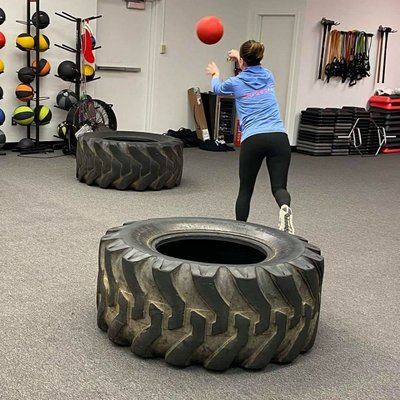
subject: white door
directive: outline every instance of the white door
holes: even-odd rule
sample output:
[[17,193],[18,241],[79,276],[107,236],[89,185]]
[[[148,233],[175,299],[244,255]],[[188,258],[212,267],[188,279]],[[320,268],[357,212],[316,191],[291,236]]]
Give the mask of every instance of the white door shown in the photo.
[[290,96],[290,80],[292,64],[292,59],[293,35],[295,23],[295,15],[261,15],[260,41],[265,44],[265,53],[263,63],[265,67],[271,70],[275,78],[276,88],[275,88],[282,119],[288,127],[287,103]]
[[151,35],[152,3],[145,2],[146,10],[127,9],[125,1],[107,0],[98,0],[98,14],[103,16],[97,22],[97,32],[96,43],[102,47],[95,52],[97,66],[128,67],[140,68],[140,72],[115,72],[103,70],[98,70],[95,75],[103,78],[96,82],[96,98],[103,100],[114,105],[113,110],[117,118],[118,130],[146,131],[146,112],[149,86],[151,75],[149,71],[150,57],[150,39]]

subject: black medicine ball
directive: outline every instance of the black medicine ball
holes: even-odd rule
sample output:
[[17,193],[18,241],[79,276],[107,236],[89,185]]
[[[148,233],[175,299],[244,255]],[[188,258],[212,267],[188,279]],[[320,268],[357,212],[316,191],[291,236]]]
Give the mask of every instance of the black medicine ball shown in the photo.
[[34,70],[30,67],[22,67],[18,72],[18,79],[23,83],[29,84],[30,83],[34,80],[35,76],[35,74]]
[[6,142],[6,137],[3,131],[0,130],[0,148],[1,150],[4,146]]
[[1,7],[0,9],[0,25],[1,25],[5,22],[6,18],[6,16],[4,11]]
[[65,110],[69,110],[72,106],[78,102],[78,99],[74,91],[67,89],[63,89],[65,90],[60,91],[57,96],[56,98],[56,102],[59,107]]
[[44,29],[49,25],[50,21],[48,14],[42,11],[39,11],[39,16],[37,19],[37,13],[35,12],[32,17],[32,22],[34,26],[40,29]]
[[3,99],[3,95],[4,93],[2,88],[0,85],[0,100]]
[[31,149],[35,147],[35,142],[30,138],[22,138],[18,143],[16,147],[18,149]]
[[74,62],[66,60],[66,61],[61,62],[58,67],[58,74],[60,78],[66,81],[73,81],[79,78],[80,76],[79,70]]

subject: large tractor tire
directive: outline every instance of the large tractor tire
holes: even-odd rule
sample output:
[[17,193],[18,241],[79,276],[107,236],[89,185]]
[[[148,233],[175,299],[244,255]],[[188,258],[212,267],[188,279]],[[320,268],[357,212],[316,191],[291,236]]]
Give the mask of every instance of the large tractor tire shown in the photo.
[[78,180],[89,185],[97,185],[103,188],[115,188],[121,190],[159,190],[165,188],[172,188],[180,184],[183,170],[183,145],[182,141],[168,136],[148,133],[102,130],[84,134],[78,138],[76,157],[77,168],[76,173]]
[[165,218],[128,223],[121,227],[110,229],[100,241],[97,299],[97,320],[99,328],[107,332],[110,339],[117,344],[130,346],[133,353],[142,357],[164,357],[167,363],[182,367],[199,362],[207,369],[223,371],[233,365],[249,369],[262,369],[271,362],[288,363],[312,347],[316,336],[319,316],[324,262],[319,250],[304,239],[264,226],[228,220],[199,218]]

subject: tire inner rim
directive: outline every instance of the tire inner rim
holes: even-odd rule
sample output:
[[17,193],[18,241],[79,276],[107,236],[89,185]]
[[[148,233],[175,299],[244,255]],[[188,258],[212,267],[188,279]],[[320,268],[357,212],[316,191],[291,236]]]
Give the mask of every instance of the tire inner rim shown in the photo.
[[242,265],[257,264],[267,259],[269,255],[267,249],[262,247],[255,241],[247,241],[235,236],[219,235],[193,235],[189,237],[179,235],[166,238],[161,238],[154,244],[157,251],[163,255],[184,260],[198,262],[216,264],[227,264]]
[[148,143],[152,142],[151,143],[157,142],[155,140],[144,138],[134,138],[126,137],[114,136],[112,137],[106,137],[102,139],[105,140],[121,141],[126,142],[133,142]]

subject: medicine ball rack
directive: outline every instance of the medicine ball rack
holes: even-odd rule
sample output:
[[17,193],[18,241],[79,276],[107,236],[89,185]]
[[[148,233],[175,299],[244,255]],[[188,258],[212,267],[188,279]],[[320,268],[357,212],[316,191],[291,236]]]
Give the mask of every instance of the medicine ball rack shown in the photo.
[[[101,18],[103,15],[94,16],[86,18],[78,18],[64,11],[60,13],[56,12],[55,14],[60,17],[72,22],[76,23],[76,47],[74,48],[64,44],[60,45],[56,44],[54,45],[64,50],[75,54],[75,62],[78,69],[80,78],[73,81],[75,84],[75,93],[79,101],[81,94],[81,86],[82,80],[81,61],[82,61],[81,54],[82,48],[81,43],[81,39],[82,23]],[[95,50],[101,48],[101,46],[97,46],[92,49]],[[90,80],[93,81],[99,79],[101,77],[97,77]],[[56,77],[62,79],[60,76],[56,75]]]
[[[78,70],[79,77],[80,78],[72,81],[75,85],[75,89],[74,91],[78,100],[78,104],[80,104],[81,98],[82,71],[81,65],[82,59],[82,46],[81,42],[82,38],[82,24],[102,17],[102,15],[88,17],[86,18],[78,18],[62,10],[61,13],[55,12],[56,15],[76,24],[76,39],[75,48],[69,46],[65,44],[55,44],[55,46],[71,53],[75,54],[75,63]],[[66,143],[63,148],[63,153],[69,155],[75,153],[75,138],[72,136],[75,134],[74,127],[67,125],[69,126],[67,134],[64,140]],[[94,51],[102,47],[100,46],[96,46],[92,48]],[[90,80],[93,81],[99,79],[101,77],[97,77]],[[59,78],[62,79],[59,75],[54,75]],[[62,108],[56,105],[55,105],[56,108]],[[60,138],[60,137],[56,135],[54,136]]]
[[[36,82],[35,83],[35,109],[39,110],[40,101],[49,99],[49,97],[40,97],[40,69],[38,69],[40,57],[40,24],[37,22],[35,41],[35,55],[37,62],[37,67],[35,73]],[[48,144],[40,143],[40,124],[36,121],[34,121],[35,129],[35,139],[33,140],[34,148],[18,149],[15,150],[21,153],[26,154],[53,152],[53,149]],[[16,22],[27,26],[26,34],[31,35],[31,25],[33,25],[31,18],[31,0],[26,1],[27,6],[26,8],[27,12],[26,21],[17,20]],[[28,49],[26,59],[27,67],[31,67],[31,53]],[[36,4],[36,15],[39,16],[40,12],[40,0],[35,0]],[[31,139],[31,125],[26,125],[27,133],[27,139]],[[30,101],[27,101],[27,106],[30,106]],[[13,117],[12,124],[16,124]]]

